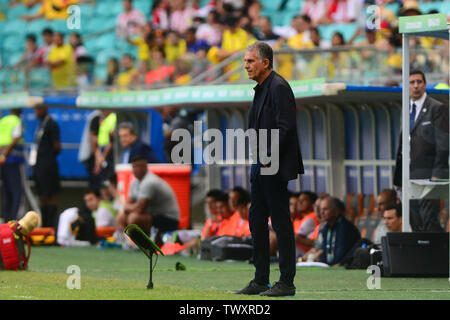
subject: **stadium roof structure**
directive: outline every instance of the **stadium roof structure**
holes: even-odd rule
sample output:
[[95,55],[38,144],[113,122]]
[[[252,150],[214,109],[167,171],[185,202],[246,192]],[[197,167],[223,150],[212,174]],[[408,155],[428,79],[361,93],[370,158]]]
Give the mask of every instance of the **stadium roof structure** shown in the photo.
[[[402,132],[410,132],[409,111],[409,99],[410,48],[409,37],[432,37],[446,40],[450,40],[450,25],[447,21],[447,17],[445,13],[437,14],[402,17],[399,18],[399,31],[403,34],[402,49],[402,81],[403,85],[402,100]],[[444,181],[418,180],[410,180],[410,172],[409,168],[410,158],[410,135],[402,134],[402,152],[403,156],[402,161],[402,197],[403,213],[403,223],[402,228],[403,232],[411,231],[410,222],[410,199],[435,198],[450,198],[450,182],[448,179]]]

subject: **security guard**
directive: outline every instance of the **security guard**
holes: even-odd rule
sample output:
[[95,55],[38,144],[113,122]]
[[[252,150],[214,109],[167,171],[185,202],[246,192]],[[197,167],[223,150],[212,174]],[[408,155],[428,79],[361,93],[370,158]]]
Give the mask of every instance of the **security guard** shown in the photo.
[[23,126],[20,117],[21,113],[21,109],[12,109],[9,115],[4,116],[0,121],[0,161],[2,188],[2,213],[1,215],[5,222],[17,219],[20,210],[23,209],[24,188],[23,184],[25,183],[24,151]]

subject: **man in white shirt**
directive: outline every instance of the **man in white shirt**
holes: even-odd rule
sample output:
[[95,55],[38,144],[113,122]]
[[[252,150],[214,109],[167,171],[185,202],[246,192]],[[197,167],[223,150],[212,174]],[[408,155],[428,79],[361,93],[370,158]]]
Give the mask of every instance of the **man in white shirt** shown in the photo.
[[117,21],[116,33],[118,37],[123,37],[131,35],[135,35],[139,34],[142,27],[146,23],[146,19],[143,13],[139,10],[133,9],[132,4],[132,0],[123,0],[124,12],[118,16]]

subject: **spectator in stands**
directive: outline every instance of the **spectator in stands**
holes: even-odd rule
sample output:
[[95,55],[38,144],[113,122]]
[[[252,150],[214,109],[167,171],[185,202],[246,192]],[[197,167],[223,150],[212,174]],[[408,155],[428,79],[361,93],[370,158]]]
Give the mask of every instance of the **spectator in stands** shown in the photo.
[[201,49],[205,49],[208,50],[209,46],[206,40],[199,40],[196,38],[197,30],[195,27],[191,27],[186,30],[186,31],[184,35],[187,48],[187,52],[195,54]]
[[54,45],[51,49],[48,55],[48,65],[50,69],[51,74],[54,88],[67,88],[76,85],[75,70],[75,63],[73,54],[73,50],[70,44],[64,44],[64,34],[58,32],[54,34]]
[[[396,191],[393,189],[383,189],[376,199],[378,215],[380,218],[384,218],[384,213],[387,207],[395,205],[399,201],[397,195]],[[381,237],[386,234],[387,230],[384,219],[382,219],[378,224],[374,232],[373,241],[376,244],[381,244]]]
[[419,8],[418,2],[414,0],[404,0],[399,10],[399,16],[410,16],[421,15],[422,13]]
[[319,224],[319,220],[314,210],[314,205],[317,199],[317,195],[313,192],[305,191],[306,192],[301,192],[297,203],[298,205],[298,210],[303,217],[297,223],[293,222],[294,228],[297,256],[301,256],[311,249],[311,241],[309,237],[314,231]]
[[251,1],[249,7],[248,5],[247,13],[251,21],[253,29],[254,27],[255,29],[258,25],[259,21],[262,16],[261,17],[262,4],[258,1]]
[[167,0],[156,0],[153,2],[152,13],[152,26],[156,29],[164,29],[162,30],[168,29],[169,25],[168,11],[169,5],[169,4]]
[[149,234],[152,227],[158,230],[156,239],[159,239],[162,233],[176,230],[179,224],[180,212],[175,194],[167,182],[156,175],[148,171],[146,157],[138,155],[131,160],[133,173],[136,178],[131,184],[128,199],[124,206],[124,210],[118,213],[117,224],[123,230],[128,224],[138,224],[146,234]]
[[238,228],[239,220],[240,222],[240,217],[239,213],[232,211],[229,205],[229,198],[227,193],[222,193],[216,200],[216,206],[218,214],[222,217],[217,231],[217,236],[223,236],[227,235],[230,236],[234,236]]
[[164,48],[165,56],[166,61],[170,64],[174,62],[176,60],[180,58],[186,53],[187,47],[186,42],[185,40],[181,38],[179,33],[175,31],[168,31],[167,36]]
[[328,1],[324,0],[307,0],[303,3],[301,11],[302,16],[303,15],[308,15],[311,19],[313,25],[316,26],[320,24],[320,20],[324,17],[327,12],[328,8]]
[[273,32],[272,27],[271,21],[269,17],[262,17],[260,18],[259,18],[257,26],[259,30],[257,34],[257,39],[261,41],[263,41],[267,43],[273,48],[277,48],[281,46],[281,43],[279,43],[281,37]]
[[54,45],[53,40],[53,30],[49,28],[45,28],[42,32],[43,44],[38,50],[38,54],[37,63],[38,66],[47,66],[48,64],[48,55]]
[[118,80],[120,66],[119,65],[119,61],[115,58],[109,58],[107,62],[107,75],[104,84],[108,86],[112,86],[117,84],[117,80]]
[[187,0],[169,0],[170,6],[169,25],[169,29],[177,32],[181,34],[189,27],[192,22],[193,17],[195,16],[196,10],[192,7],[187,6]]
[[161,83],[169,83],[172,75],[174,71],[175,67],[166,63],[165,54],[163,50],[155,50],[151,52],[151,69],[146,75],[145,80],[145,84],[150,85]]
[[297,33],[292,37],[288,39],[287,44],[290,47],[296,49],[301,49],[312,48],[313,46],[310,35],[311,21],[310,17],[307,15],[301,15],[293,18],[292,23],[293,27]]
[[192,79],[190,74],[191,66],[190,62],[184,59],[178,59],[173,62],[174,69],[173,73],[171,76],[171,81],[174,83],[178,85],[188,84],[191,80]]
[[401,204],[393,204],[395,205],[391,205],[387,206],[385,211],[384,212],[383,216],[386,227],[388,232],[402,232],[402,208]]
[[324,41],[321,36],[319,29],[317,27],[313,27],[311,28],[310,29],[310,38],[315,48],[325,48],[329,46],[328,41]]
[[145,156],[147,163],[156,163],[161,162],[156,157],[153,152],[151,147],[145,143],[138,139],[137,133],[134,126],[131,122],[121,122],[118,127],[118,133],[120,142],[122,149],[120,159],[120,163],[128,163],[137,155]]
[[75,32],[71,32],[69,36],[69,43],[72,47],[75,62],[79,57],[80,57],[89,55],[88,54],[86,48],[83,46],[83,42],[81,37],[80,34],[79,34]]
[[362,2],[358,0],[332,0],[328,5],[328,9],[324,16],[316,23],[321,24],[344,23],[349,23],[357,21],[358,16],[362,11]]
[[201,235],[202,240],[216,235],[221,220],[221,216],[218,213],[216,204],[217,200],[221,195],[223,191],[216,189],[211,189],[206,195],[205,206],[206,220],[203,227]]
[[137,56],[139,63],[139,69],[142,69],[142,65],[145,64],[147,67],[150,62],[150,51],[154,49],[154,39],[155,37],[151,23],[147,22],[142,26],[141,30],[141,34],[132,38],[127,35],[126,37],[126,41],[131,44],[137,46]]
[[128,86],[137,84],[138,80],[138,71],[135,69],[134,64],[134,57],[128,54],[126,54],[122,56],[121,64],[124,71],[120,73],[119,74],[117,78],[117,83],[119,87],[128,87]]
[[57,229],[58,214],[57,207],[56,195],[60,190],[60,179],[57,158],[61,151],[60,130],[58,125],[48,113],[48,109],[45,105],[39,104],[34,109],[35,115],[39,122],[34,136],[35,140],[29,155],[29,164],[32,169],[34,179],[37,193],[39,197],[42,221],[42,227],[52,227]]
[[128,36],[137,35],[140,33],[142,26],[146,23],[146,19],[143,13],[139,9],[134,9],[132,4],[132,0],[122,0],[123,7],[124,11],[117,17],[116,33],[118,37],[124,37]]
[[344,217],[345,207],[340,199],[333,197],[327,197],[320,202],[320,209],[322,217],[326,223],[321,232],[323,240],[321,249],[323,253],[320,258],[320,262],[326,263],[333,266],[343,264],[345,257],[351,255],[350,251],[360,239],[360,234],[357,228],[349,221]]
[[[209,60],[214,63],[218,63],[237,53],[242,51],[250,44],[257,40],[248,36],[247,32],[237,26],[237,20],[234,16],[230,15],[224,18],[224,29],[222,42],[220,47],[214,46],[209,50],[207,55]],[[241,63],[236,61],[226,66],[224,71],[225,73],[238,68]],[[229,78],[229,81],[235,81],[239,80],[240,74],[235,74]]]
[[18,62],[17,62],[16,66],[23,66],[26,72],[27,72],[37,64],[39,53],[38,46],[37,48],[36,36],[32,34],[30,34],[26,36],[26,44],[24,52],[22,56]]
[[221,43],[222,35],[221,28],[219,22],[219,16],[217,11],[213,10],[208,13],[206,22],[198,26],[196,33],[196,39],[200,41],[202,40],[207,42],[209,46],[217,46]]

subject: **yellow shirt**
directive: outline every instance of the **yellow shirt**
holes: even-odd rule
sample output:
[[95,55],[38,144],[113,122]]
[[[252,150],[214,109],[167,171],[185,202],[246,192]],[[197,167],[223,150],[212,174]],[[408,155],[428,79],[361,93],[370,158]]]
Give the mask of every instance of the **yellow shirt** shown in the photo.
[[67,9],[70,5],[78,3],[78,0],[43,0],[40,10],[39,9],[38,14],[44,14],[46,20],[50,20],[63,19],[67,19],[69,16]]
[[[240,28],[236,28],[234,32],[227,30],[224,31],[221,45],[221,49],[227,51],[240,51],[244,50],[247,46],[256,41],[255,37],[250,37],[245,30]],[[215,46],[210,49],[207,54],[208,59],[212,62],[217,64],[221,61],[216,56],[220,49]],[[237,68],[241,65],[241,61],[237,61],[231,63],[225,67],[225,73]],[[238,73],[233,75],[229,78],[229,81],[235,81],[239,80],[240,76]]]
[[180,58],[185,54],[187,50],[187,46],[185,40],[181,40],[175,45],[174,45],[167,41],[165,45],[164,50],[166,57],[166,62],[171,63],[179,58]]
[[142,61],[149,61],[150,57],[149,50],[150,52],[150,50],[146,42],[145,42],[143,37],[138,37],[131,40],[131,42],[132,44],[137,46],[138,53],[137,55],[139,60]]
[[137,72],[137,70],[133,68],[129,70],[121,73],[118,76],[117,82],[120,87],[125,87],[129,85],[130,85],[132,78]]
[[51,74],[53,82],[55,88],[68,87],[75,85],[75,68],[74,63],[73,52],[72,48],[70,44],[66,44],[60,47],[53,46],[48,55],[48,62],[52,63],[63,60],[63,64],[57,67],[51,69]]
[[314,45],[312,41],[304,39],[304,33],[299,33],[294,36],[290,38],[289,39],[287,43],[289,47],[296,49],[303,49],[314,48]]

